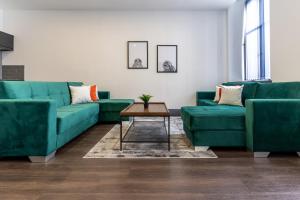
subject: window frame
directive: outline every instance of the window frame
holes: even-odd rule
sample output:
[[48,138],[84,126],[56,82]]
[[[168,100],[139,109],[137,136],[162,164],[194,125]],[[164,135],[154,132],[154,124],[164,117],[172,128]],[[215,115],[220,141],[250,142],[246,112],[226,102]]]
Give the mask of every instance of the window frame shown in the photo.
[[[245,80],[249,80],[247,76],[247,36],[253,32],[258,30],[259,32],[259,56],[259,61],[260,65],[259,70],[259,77],[257,77],[261,80],[266,79],[266,71],[265,52],[265,24],[266,26],[265,21],[264,0],[258,0],[259,2],[259,25],[251,30],[250,30],[247,32],[245,28],[244,41],[244,67],[244,78]],[[248,4],[253,0],[246,0],[245,3],[245,12],[247,16],[247,8]]]

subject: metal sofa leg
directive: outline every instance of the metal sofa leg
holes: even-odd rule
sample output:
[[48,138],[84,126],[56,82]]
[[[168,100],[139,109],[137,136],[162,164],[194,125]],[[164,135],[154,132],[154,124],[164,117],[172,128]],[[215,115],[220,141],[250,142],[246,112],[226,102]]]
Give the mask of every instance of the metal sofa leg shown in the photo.
[[254,152],[254,157],[257,158],[267,158],[269,156],[270,152]]
[[54,158],[55,156],[56,151],[54,151],[54,152],[46,156],[29,156],[30,161],[34,163],[46,163],[50,160]]
[[210,146],[195,146],[194,149],[196,151],[208,151],[209,147]]
[[300,152],[297,152],[297,154],[300,158]]

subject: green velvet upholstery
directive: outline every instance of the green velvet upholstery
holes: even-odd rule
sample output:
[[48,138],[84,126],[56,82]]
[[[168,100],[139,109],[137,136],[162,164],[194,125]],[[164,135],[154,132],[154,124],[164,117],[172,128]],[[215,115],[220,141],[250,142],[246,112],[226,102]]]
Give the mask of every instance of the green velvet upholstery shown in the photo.
[[84,119],[79,123],[75,126],[73,126],[61,133],[57,135],[57,148],[59,148],[61,147],[79,135],[89,128],[96,124],[98,121],[99,115],[93,115],[86,118]]
[[199,91],[197,92],[196,93],[196,97],[197,101],[198,99],[202,99],[213,100],[215,96],[215,91]]
[[295,151],[300,152],[300,82],[272,83],[268,81],[266,82],[236,82],[224,83],[224,85],[244,85],[243,98],[246,102],[244,107],[246,108],[222,105],[217,105],[212,102],[212,92],[209,96],[206,92],[197,92],[197,106],[193,107],[182,107],[182,117],[186,134],[195,146],[246,146],[251,150],[255,152],[286,152]]
[[242,85],[244,86],[242,94],[242,101],[243,105],[245,104],[245,100],[247,99],[251,99],[255,98],[256,91],[258,84],[257,82],[251,81],[249,82],[230,82],[224,83],[221,85],[228,86]]
[[187,128],[192,131],[197,130],[245,130],[245,108],[236,106],[198,106],[196,107],[192,106],[190,107],[182,107],[181,112],[184,117],[184,123]]
[[255,99],[300,99],[300,82],[283,82],[281,83],[274,83],[270,84],[264,83],[259,83],[255,97]]
[[101,112],[108,111],[121,111],[129,105],[133,103],[134,101],[131,99],[100,99],[99,102]]
[[[240,139],[245,137],[245,108],[236,106],[190,106],[188,107],[181,107],[181,113],[182,117],[185,131],[188,132],[187,136],[195,146],[245,146],[245,140]],[[236,139],[229,139],[234,138]]]
[[99,91],[98,94],[99,99],[102,99],[100,100],[105,99],[110,99],[110,92],[108,91]]
[[100,98],[99,102],[83,104],[71,105],[71,99],[69,86],[81,86],[83,82],[46,82],[24,81],[0,81],[0,156],[46,156],[52,153],[95,124],[101,122],[120,122],[120,111],[132,103],[134,100],[110,100],[110,95],[109,91],[97,92]]
[[56,149],[57,138],[56,129],[56,102],[53,100],[28,100],[16,99],[0,99],[0,149],[0,156],[45,156],[55,151]]
[[246,100],[246,115],[247,137],[247,147],[251,150],[255,152],[300,152],[300,99],[257,99],[253,100]]
[[70,94],[67,82],[41,82],[25,81],[27,82],[19,81],[0,81],[0,99],[51,99],[56,101],[56,102],[57,107],[65,106],[70,104]]
[[[241,81],[237,82],[228,82],[221,84],[227,86],[244,85],[242,96],[242,102],[244,106],[245,104],[245,100],[247,99],[251,99],[255,98],[257,87],[259,86],[260,82],[258,81]],[[196,102],[198,106],[208,106],[212,105],[214,106],[215,104],[208,103],[202,100],[213,100],[215,96],[215,91],[197,91],[196,94]],[[268,84],[272,82],[268,81],[262,81],[264,82],[260,84]]]
[[205,130],[191,131],[186,127],[184,125],[184,129],[187,136],[191,142],[193,146],[198,146],[219,147],[244,147],[245,145],[245,131],[233,130],[225,130],[221,131],[215,130]]
[[[244,85],[242,96],[242,102],[244,106],[244,104],[246,99],[253,99],[255,96],[257,86],[258,88],[258,83],[253,81],[249,81],[251,82],[231,82],[223,83],[222,85],[228,86],[243,85]],[[196,102],[198,106],[202,106],[215,105],[213,104],[207,104],[201,100],[213,100],[215,96],[215,92],[209,91],[207,91],[203,92],[199,91],[197,92],[196,93]],[[201,102],[202,104],[202,105],[200,104]]]
[[204,99],[201,99],[197,100],[197,105],[200,106],[214,106],[218,105],[218,103],[213,101],[214,100]]
[[57,125],[58,129],[57,130],[57,134],[61,134],[65,132],[66,130],[70,129],[75,126],[76,126],[80,123],[86,119],[90,117],[97,116],[99,115],[99,106],[95,103],[91,103],[89,104],[78,104],[66,106],[57,109]]
[[83,82],[68,82],[68,86],[82,86],[83,84]]
[[199,106],[206,106],[215,105],[215,102],[213,101],[215,96],[215,92],[211,91],[199,91],[197,92],[196,93],[196,105]]
[[30,84],[29,82],[11,81],[0,81],[0,99],[30,99],[31,97],[31,89]]
[[255,100],[246,100],[246,116],[247,138],[247,147],[254,152],[289,152],[300,151],[300,143],[299,145],[300,134],[300,82],[284,82],[280,83],[273,83],[271,84],[259,83],[257,89]]
[[[102,123],[116,123],[120,122],[120,112],[116,112],[118,111],[114,112],[101,112],[100,116],[99,117],[99,121]],[[124,121],[128,121],[130,119],[127,117],[121,119]]]
[[[98,103],[99,103],[100,109],[99,121],[102,123],[120,122],[120,112],[124,109],[135,102],[131,99],[100,99]],[[128,118],[124,118],[123,120],[128,120]]]

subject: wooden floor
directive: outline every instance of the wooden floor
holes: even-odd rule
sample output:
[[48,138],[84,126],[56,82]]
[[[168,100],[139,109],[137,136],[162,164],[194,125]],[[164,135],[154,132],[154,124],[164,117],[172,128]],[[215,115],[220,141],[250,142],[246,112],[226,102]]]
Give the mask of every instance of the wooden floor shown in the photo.
[[56,158],[47,164],[38,164],[30,163],[26,158],[0,159],[0,200],[9,199],[17,200],[21,199],[62,200],[75,200],[82,199],[86,200],[101,199],[109,200],[113,199],[124,200],[132,200],[136,199],[147,200],[174,200],[181,199],[185,200],[192,199],[242,200],[247,199],[255,200],[264,199],[276,200],[280,199],[287,200],[300,199],[300,160],[296,155],[274,155],[268,159],[253,159],[251,154],[243,150],[213,149],[220,158],[216,159],[114,159],[85,159],[81,158],[111,129],[113,125],[100,125],[92,128],[57,152]]

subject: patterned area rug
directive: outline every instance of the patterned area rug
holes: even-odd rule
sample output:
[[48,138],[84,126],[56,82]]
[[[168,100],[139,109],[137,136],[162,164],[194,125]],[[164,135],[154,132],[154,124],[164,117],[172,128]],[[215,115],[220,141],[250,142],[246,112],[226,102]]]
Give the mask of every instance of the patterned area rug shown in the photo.
[[[212,150],[204,151],[195,151],[189,141],[186,137],[182,126],[182,121],[180,117],[171,117],[170,123],[171,133],[171,152],[168,151],[168,145],[165,143],[127,143],[123,144],[123,151],[120,151],[120,125],[115,125],[83,158],[218,158]],[[125,139],[127,140],[134,141],[138,140],[157,141],[166,140],[166,135],[164,123],[160,118],[136,118],[135,124],[130,129]],[[131,122],[123,122],[123,134],[129,127]]]

